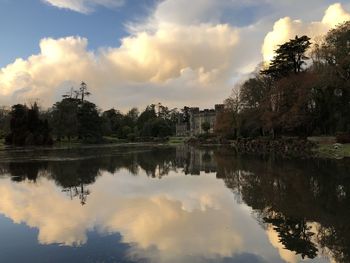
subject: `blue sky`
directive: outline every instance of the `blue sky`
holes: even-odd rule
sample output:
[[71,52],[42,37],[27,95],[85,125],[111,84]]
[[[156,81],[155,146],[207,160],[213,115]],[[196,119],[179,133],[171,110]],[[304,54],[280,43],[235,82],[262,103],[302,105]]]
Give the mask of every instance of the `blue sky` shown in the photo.
[[57,38],[68,36],[81,36],[89,39],[89,48],[96,49],[105,46],[115,46],[120,44],[119,40],[127,34],[124,24],[131,21],[137,21],[145,19],[149,14],[155,4],[155,0],[128,0],[122,7],[110,9],[105,7],[97,6],[96,10],[89,14],[85,14],[66,9],[60,9],[45,3],[39,0],[0,0],[0,31],[2,36],[0,43],[0,67],[8,64],[16,58],[21,57],[25,58],[40,51],[38,44],[41,39],[46,37]]
[[313,38],[324,35],[338,24],[350,19],[350,2],[346,0],[245,0],[44,0],[0,0],[0,104],[8,105],[38,100],[44,107],[48,107],[61,98],[62,94],[83,80],[87,82],[93,95],[91,99],[104,109],[113,107],[124,110],[134,106],[143,107],[148,104],[161,102],[174,107],[192,106],[209,107],[224,100],[238,84],[252,73],[259,63],[270,60],[277,46],[298,35],[306,34]]

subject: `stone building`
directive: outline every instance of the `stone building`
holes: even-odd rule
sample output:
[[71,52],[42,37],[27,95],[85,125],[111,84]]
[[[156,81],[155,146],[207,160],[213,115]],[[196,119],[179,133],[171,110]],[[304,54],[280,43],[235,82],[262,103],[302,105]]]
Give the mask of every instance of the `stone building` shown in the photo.
[[202,124],[206,122],[210,124],[209,134],[214,132],[217,119],[219,113],[223,111],[225,105],[219,104],[215,105],[215,109],[209,109],[201,110],[197,107],[193,108],[188,108],[188,114],[187,118],[180,118],[178,123],[176,126],[176,136],[193,136],[200,135],[206,132],[202,129]]

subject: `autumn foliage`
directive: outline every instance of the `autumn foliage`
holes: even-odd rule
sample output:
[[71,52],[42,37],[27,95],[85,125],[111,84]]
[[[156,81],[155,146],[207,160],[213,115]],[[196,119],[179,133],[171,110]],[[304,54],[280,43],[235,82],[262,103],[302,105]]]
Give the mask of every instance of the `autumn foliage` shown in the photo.
[[297,36],[279,47],[276,51],[276,55],[269,65],[261,66],[259,71],[253,75],[234,90],[232,95],[226,102],[226,111],[221,118],[217,131],[234,132],[235,137],[249,137],[270,136],[274,138],[282,136],[293,136],[304,137],[312,135],[334,135],[338,133],[349,134],[350,130],[350,21],[330,31],[321,42],[316,43],[306,36],[299,37]]

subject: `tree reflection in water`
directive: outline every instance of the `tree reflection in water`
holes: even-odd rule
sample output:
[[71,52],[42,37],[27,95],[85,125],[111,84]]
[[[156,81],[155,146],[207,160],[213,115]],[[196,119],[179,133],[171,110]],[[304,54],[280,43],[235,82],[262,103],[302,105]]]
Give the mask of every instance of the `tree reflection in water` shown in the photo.
[[[41,154],[47,158],[20,162],[15,158],[11,159],[0,164],[0,173],[4,176],[10,175],[13,181],[18,182],[29,180],[35,183],[38,177],[43,176],[53,179],[71,198],[79,198],[82,205],[89,201],[87,197],[91,194],[89,188],[104,171],[114,174],[121,169],[127,169],[132,175],[138,175],[140,170],[144,170],[149,177],[159,178],[166,176],[171,171],[180,171],[186,174],[195,175],[212,172],[227,185],[240,200],[252,208],[257,219],[264,228],[272,227],[278,234],[279,242],[287,249],[304,258],[315,258],[318,253],[330,253],[332,258],[337,262],[350,262],[350,227],[348,223],[350,212],[350,202],[349,198],[350,184],[350,164],[348,160],[339,161],[333,160],[281,160],[270,157],[244,156],[235,154],[232,149],[215,148],[197,149],[181,146],[176,148],[172,147],[119,149],[85,149],[81,152],[56,152],[48,156],[47,151]],[[18,155],[9,151],[8,155]]]

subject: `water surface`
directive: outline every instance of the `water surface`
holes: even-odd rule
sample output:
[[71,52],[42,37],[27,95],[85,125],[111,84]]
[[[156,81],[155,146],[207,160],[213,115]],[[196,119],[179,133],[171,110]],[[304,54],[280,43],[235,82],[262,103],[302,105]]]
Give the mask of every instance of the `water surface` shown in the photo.
[[269,157],[240,156],[228,149],[197,149],[185,147],[146,147],[110,147],[74,149],[8,150],[0,152],[0,262],[15,263],[64,262],[68,263],[85,262],[156,262],[175,263],[238,262],[242,263],[350,262],[350,228],[349,224],[350,204],[349,194],[350,188],[349,161],[327,161],[279,160]]

